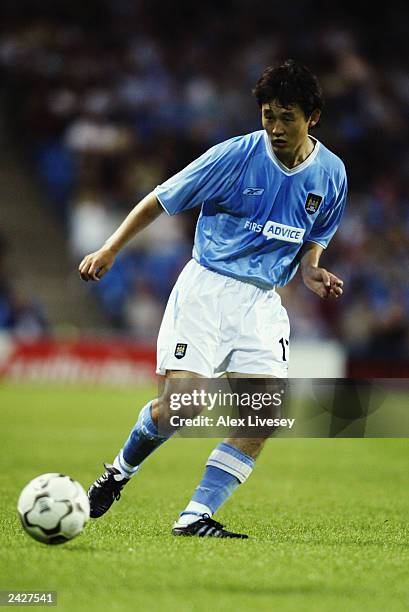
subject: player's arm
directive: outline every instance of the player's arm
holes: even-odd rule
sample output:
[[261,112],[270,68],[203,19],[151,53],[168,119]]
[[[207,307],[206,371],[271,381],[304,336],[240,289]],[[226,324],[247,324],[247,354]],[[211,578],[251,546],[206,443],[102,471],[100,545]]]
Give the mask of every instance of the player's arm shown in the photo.
[[118,253],[135,235],[146,227],[158,217],[164,211],[153,191],[135,206],[115,232],[109,237],[105,243],[99,250],[84,257],[79,266],[79,271],[81,278],[85,281],[91,280],[96,281],[100,280],[113,265],[115,258]]
[[300,252],[300,265],[302,278],[305,285],[322,298],[337,298],[341,296],[343,292],[343,281],[339,278],[324,268],[319,267],[319,263],[321,255],[324,250],[322,246],[316,243],[307,241],[303,246]]

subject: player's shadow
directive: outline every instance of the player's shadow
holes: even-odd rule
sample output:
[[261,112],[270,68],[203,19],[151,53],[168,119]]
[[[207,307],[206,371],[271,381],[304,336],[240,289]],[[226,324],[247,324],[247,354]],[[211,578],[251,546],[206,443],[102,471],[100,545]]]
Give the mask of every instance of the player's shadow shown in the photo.
[[78,553],[101,553],[112,552],[112,547],[108,545],[105,547],[98,545],[87,544],[79,543],[71,544],[73,543],[67,543],[67,545],[62,545],[57,548],[65,552]]
[[172,590],[181,592],[192,591],[196,592],[201,591],[207,593],[210,591],[214,593],[250,595],[254,597],[259,596],[274,596],[315,595],[336,595],[340,596],[351,595],[351,588],[345,589],[337,587],[329,587],[327,583],[322,583],[294,585],[267,584],[262,586],[241,584],[229,584],[225,585],[210,583],[212,584],[198,584],[196,581],[195,584],[172,587]]

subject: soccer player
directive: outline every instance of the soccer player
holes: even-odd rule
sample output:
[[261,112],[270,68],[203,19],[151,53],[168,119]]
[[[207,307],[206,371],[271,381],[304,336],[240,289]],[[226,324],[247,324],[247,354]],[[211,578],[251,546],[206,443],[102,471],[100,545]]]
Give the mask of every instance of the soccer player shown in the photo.
[[[260,108],[263,129],[216,145],[177,174],[157,187],[132,210],[117,230],[98,251],[85,257],[78,268],[83,280],[97,281],[108,272],[121,248],[135,235],[164,212],[171,215],[201,205],[193,249],[193,257],[181,273],[169,298],[159,333],[157,347],[157,372],[169,380],[174,378],[215,377],[223,374],[230,378],[286,378],[289,358],[289,320],[274,287],[287,285],[300,266],[303,283],[321,298],[337,298],[342,295],[342,280],[319,265],[320,257],[338,227],[346,203],[347,183],[344,163],[308,132],[318,124],[323,104],[322,93],[316,77],[305,67],[289,59],[282,65],[264,70],[253,92]],[[244,538],[248,535],[230,532],[211,517],[250,473],[266,438],[232,438],[225,439],[210,455],[202,479],[193,496],[173,527],[173,535]],[[88,491],[92,517],[99,517],[107,511],[145,459],[169,437],[158,431],[158,418],[169,413],[169,398],[166,392],[142,408],[135,426],[111,465],[105,463],[105,473],[95,481]]]

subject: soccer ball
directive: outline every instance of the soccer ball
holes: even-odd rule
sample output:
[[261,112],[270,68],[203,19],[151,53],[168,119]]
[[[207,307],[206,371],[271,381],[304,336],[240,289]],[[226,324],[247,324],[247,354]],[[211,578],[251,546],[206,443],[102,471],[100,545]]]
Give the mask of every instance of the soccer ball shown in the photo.
[[29,482],[20,495],[17,506],[22,525],[26,532],[35,539],[46,544],[59,544],[75,538],[83,529],[89,518],[90,511],[88,498],[83,488],[79,483],[68,476],[56,473],[50,473],[41,475]]

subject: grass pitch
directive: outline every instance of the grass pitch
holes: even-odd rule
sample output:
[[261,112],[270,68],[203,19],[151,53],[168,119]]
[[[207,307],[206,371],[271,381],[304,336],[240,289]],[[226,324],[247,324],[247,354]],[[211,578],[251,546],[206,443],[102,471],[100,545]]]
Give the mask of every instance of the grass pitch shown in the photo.
[[405,439],[380,440],[270,439],[248,483],[239,489],[215,517],[232,529],[248,532],[252,538],[246,541],[172,538],[170,530],[173,521],[189,499],[202,473],[205,461],[217,440],[172,439],[149,458],[109,513],[97,521],[92,521],[77,539],[62,546],[48,547],[31,540],[21,529],[15,507],[20,490],[30,479],[43,472],[60,471],[78,479],[86,488],[102,470],[101,461],[111,461],[127,435],[142,404],[152,396],[154,389],[126,390],[2,386],[0,396],[0,590],[52,590],[58,592],[57,609],[66,611],[89,610],[160,610],[196,611],[241,610],[316,611],[407,610],[409,606],[409,547],[408,444]]

